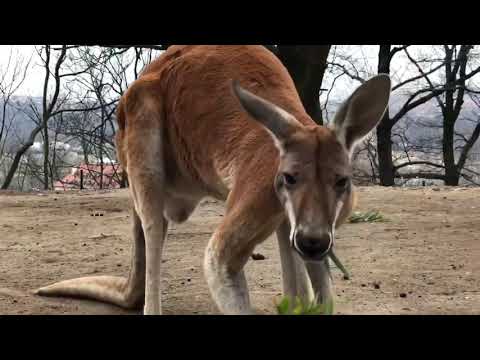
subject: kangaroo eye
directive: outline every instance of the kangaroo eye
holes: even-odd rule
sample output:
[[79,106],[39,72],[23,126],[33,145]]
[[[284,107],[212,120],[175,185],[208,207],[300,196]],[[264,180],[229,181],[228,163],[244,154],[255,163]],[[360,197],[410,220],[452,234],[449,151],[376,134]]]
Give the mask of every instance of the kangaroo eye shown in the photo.
[[341,177],[340,180],[339,178],[335,184],[335,186],[338,190],[343,191],[347,186],[349,182],[349,178],[347,177]]
[[295,185],[297,183],[297,179],[292,175],[287,173],[283,173],[283,177],[285,182],[285,184],[292,186],[290,185]]

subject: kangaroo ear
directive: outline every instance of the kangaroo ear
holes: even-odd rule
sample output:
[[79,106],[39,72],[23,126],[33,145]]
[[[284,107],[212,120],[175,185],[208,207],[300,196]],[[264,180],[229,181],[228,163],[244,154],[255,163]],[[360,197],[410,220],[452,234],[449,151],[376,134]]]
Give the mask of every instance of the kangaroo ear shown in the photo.
[[352,153],[356,144],[371,132],[378,124],[382,118],[388,106],[391,90],[391,82],[389,76],[384,74],[373,77],[360,86],[342,105],[333,120],[332,127],[340,141],[344,144],[348,151]]
[[291,114],[270,102],[257,96],[241,87],[238,82],[234,80],[232,84],[233,91],[240,102],[244,110],[255,120],[262,124],[280,144],[286,140],[296,131],[303,126]]

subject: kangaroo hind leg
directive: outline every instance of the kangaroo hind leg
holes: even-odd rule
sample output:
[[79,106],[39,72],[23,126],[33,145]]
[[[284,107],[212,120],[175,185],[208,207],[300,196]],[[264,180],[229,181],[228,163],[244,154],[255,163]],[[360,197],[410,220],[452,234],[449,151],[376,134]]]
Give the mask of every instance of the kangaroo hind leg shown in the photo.
[[164,186],[165,180],[163,150],[162,117],[162,109],[158,99],[153,97],[154,91],[142,82],[136,82],[128,90],[125,105],[126,126],[123,131],[122,140],[122,158],[127,165],[127,171],[131,194],[134,204],[134,236],[135,242],[131,273],[128,279],[118,277],[104,276],[82,278],[64,281],[37,290],[37,294],[49,296],[72,296],[92,299],[109,302],[126,307],[140,306],[144,297],[145,301],[144,311],[148,314],[161,314],[160,268],[163,246],[168,224],[163,215],[164,205]]
[[127,117],[131,120],[127,129],[126,155],[128,164],[127,172],[129,177],[130,190],[134,205],[141,222],[145,238],[145,299],[144,314],[161,314],[161,263],[165,237],[167,232],[168,223],[164,216],[166,196],[166,180],[164,151],[163,116],[162,105],[159,99],[152,95],[156,93],[147,85],[141,83],[132,85],[133,100],[131,106],[127,106]]

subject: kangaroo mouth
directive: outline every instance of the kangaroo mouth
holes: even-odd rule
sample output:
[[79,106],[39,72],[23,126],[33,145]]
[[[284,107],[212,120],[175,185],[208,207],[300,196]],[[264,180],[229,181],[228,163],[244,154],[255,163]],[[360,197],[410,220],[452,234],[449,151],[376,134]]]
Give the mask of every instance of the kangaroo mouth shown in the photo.
[[292,244],[292,246],[295,251],[299,254],[304,261],[309,262],[320,262],[324,261],[326,257],[330,255],[333,251],[334,242],[332,238],[327,249],[327,250],[322,253],[318,254],[310,254],[303,251],[298,247],[297,243],[293,239]]

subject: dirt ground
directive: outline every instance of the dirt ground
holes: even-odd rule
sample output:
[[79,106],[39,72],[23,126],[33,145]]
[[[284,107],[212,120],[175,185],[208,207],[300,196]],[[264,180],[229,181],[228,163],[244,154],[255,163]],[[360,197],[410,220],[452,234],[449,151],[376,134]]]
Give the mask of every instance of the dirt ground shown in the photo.
[[[384,223],[346,224],[339,229],[337,240],[337,253],[352,274],[351,280],[343,280],[340,272],[335,268],[336,314],[480,314],[480,188],[443,188],[387,189],[375,187],[359,188],[359,211],[378,210],[390,221]],[[137,314],[110,305],[84,300],[39,297],[31,294],[32,290],[59,280],[91,275],[127,275],[130,261],[130,203],[127,190],[99,192],[41,193],[19,194],[0,191],[0,314]],[[209,200],[202,203],[188,222],[181,225],[171,225],[164,260],[164,278],[163,303],[165,314],[218,314],[217,310],[210,297],[203,275],[202,264],[204,247],[223,215],[223,204]],[[273,236],[255,250],[267,259],[248,262],[246,270],[253,306],[262,313],[275,314],[275,303],[281,296],[281,275],[276,240]]]

